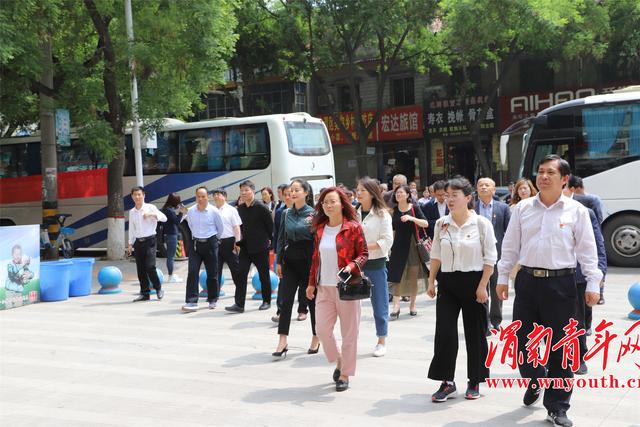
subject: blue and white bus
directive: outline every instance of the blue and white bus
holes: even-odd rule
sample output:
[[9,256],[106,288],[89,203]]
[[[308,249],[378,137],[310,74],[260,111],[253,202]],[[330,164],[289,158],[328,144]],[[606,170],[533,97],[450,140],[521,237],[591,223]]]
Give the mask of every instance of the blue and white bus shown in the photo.
[[[335,183],[334,161],[328,132],[322,120],[303,113],[293,113],[240,118],[224,118],[191,123],[169,119],[157,134],[157,149],[143,149],[144,183],[147,201],[162,207],[169,193],[177,192],[185,204],[193,203],[195,188],[204,185],[211,189],[221,187],[226,189],[230,200],[235,200],[239,194],[238,184],[248,178],[256,184],[256,190],[267,186],[274,188],[295,178],[302,178],[308,181],[316,192]],[[73,215],[67,225],[75,229],[74,242],[76,248],[105,248],[107,236],[106,209],[106,166],[77,139],[72,139],[71,147],[58,147],[58,183],[59,211]],[[41,190],[40,145],[39,137],[18,137],[0,140],[0,225],[41,224]],[[127,190],[135,185],[134,155],[130,136],[127,134],[125,171],[123,181],[125,211],[134,206]]]
[[528,178],[535,182],[536,166],[545,155],[557,154],[568,160],[575,175],[582,177],[587,192],[600,196],[604,205],[604,220],[602,227],[608,259],[611,264],[627,267],[640,267],[640,87],[636,86],[611,93],[572,100],[547,108],[534,117],[522,120],[504,131],[501,138],[501,162],[506,163],[507,146],[510,136],[520,135],[525,128],[519,176]]

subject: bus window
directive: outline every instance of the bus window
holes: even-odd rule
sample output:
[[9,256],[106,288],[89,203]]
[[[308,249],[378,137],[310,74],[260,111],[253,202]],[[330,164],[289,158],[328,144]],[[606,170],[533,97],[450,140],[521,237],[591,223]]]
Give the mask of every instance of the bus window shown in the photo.
[[71,139],[71,146],[57,146],[57,162],[58,172],[69,172],[95,169],[107,167],[107,163],[100,161],[97,154],[91,150],[81,141],[77,139]]
[[261,124],[257,125],[237,126],[227,128],[225,153],[228,167],[229,170],[262,169],[266,168],[270,164],[269,147],[270,143],[266,124]]
[[640,159],[640,103],[623,105],[592,107],[585,107],[582,112],[582,141],[576,146],[575,155],[575,164],[576,174],[586,177],[602,172],[632,161]]
[[19,176],[19,169],[18,150],[19,144],[5,145],[0,145],[0,178],[13,178]]
[[182,132],[180,138],[180,172],[213,171],[224,170],[224,162],[220,155],[222,152],[222,142],[219,129],[197,129]]
[[145,175],[162,174],[174,172],[178,172],[178,136],[177,132],[160,132],[157,136],[157,149],[143,149],[143,170]]
[[573,139],[558,139],[556,140],[538,140],[533,155],[532,162],[528,163],[531,165],[531,178],[534,182],[537,175],[537,167],[540,161],[546,156],[552,154],[558,155],[572,164],[570,149],[569,147],[573,145]]
[[302,156],[314,156],[325,155],[330,152],[330,145],[323,125],[319,123],[297,122],[285,122],[288,140],[288,145],[290,153]]
[[41,174],[41,156],[39,143],[24,143],[20,144],[0,145],[0,177],[5,178],[39,175]]

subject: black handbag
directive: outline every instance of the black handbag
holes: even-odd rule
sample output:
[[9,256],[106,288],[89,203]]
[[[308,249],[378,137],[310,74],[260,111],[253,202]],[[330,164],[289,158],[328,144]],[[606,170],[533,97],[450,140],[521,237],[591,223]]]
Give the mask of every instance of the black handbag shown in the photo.
[[[416,224],[414,223],[415,230],[416,234],[415,239],[416,237],[416,246],[422,263],[427,264],[430,260],[430,253],[432,245],[432,239],[427,236],[421,238],[419,230]],[[415,211],[412,205],[412,212],[415,218]]]
[[[338,282],[337,286],[340,299],[346,301],[366,299],[371,297],[371,289],[373,285],[368,277],[366,277],[361,271],[361,276],[357,277],[353,277],[350,275],[342,281],[342,279]],[[343,271],[341,270],[339,274]]]

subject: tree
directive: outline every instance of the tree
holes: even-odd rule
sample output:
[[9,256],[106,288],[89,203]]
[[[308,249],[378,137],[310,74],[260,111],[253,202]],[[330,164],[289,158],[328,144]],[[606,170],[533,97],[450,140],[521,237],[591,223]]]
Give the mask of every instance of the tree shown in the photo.
[[605,9],[596,2],[568,0],[541,1],[535,0],[443,0],[442,5],[443,38],[449,57],[451,67],[461,69],[463,78],[455,94],[465,108],[467,95],[475,89],[469,75],[469,68],[473,66],[487,67],[499,64],[500,74],[483,91],[488,96],[474,122],[465,114],[466,125],[471,135],[474,149],[483,176],[491,176],[491,171],[487,158],[481,146],[480,130],[501,86],[508,76],[513,66],[526,55],[548,59],[550,66],[557,66],[560,60],[567,60],[587,56],[601,59],[606,47],[606,35],[608,31],[608,21]]
[[610,40],[607,51],[605,55],[605,62],[612,66],[621,80],[640,80],[640,3],[636,0],[617,0],[603,3],[607,10],[610,22]]
[[[366,143],[383,109],[384,92],[391,74],[402,66],[412,66],[423,69],[425,64],[434,63],[433,52],[437,50],[438,40],[429,28],[435,16],[438,2],[434,0],[363,0],[356,2],[348,0],[296,0],[291,1],[281,1],[277,7],[269,7],[263,0],[262,7],[278,24],[279,33],[287,37],[285,44],[290,64],[296,65],[297,75],[309,78],[317,89],[328,101],[332,118],[351,143],[356,145],[358,172],[360,176],[367,175]],[[330,93],[329,83],[324,76],[325,71],[342,69],[349,89],[355,122],[356,138],[352,136],[339,114],[339,106]],[[357,90],[358,78],[364,73],[376,76],[376,97],[373,119],[366,124],[362,114],[363,106]]]
[[[3,75],[11,78],[10,88],[15,92],[36,88],[54,98],[57,106],[68,108],[71,112],[72,121],[82,139],[108,163],[108,198],[106,210],[108,225],[108,258],[115,259],[124,257],[124,211],[122,181],[125,161],[124,152],[124,133],[132,111],[129,93],[130,70],[128,66],[129,46],[126,35],[123,3],[116,0],[93,1],[50,0],[46,3],[55,8],[53,25],[54,86],[44,88],[34,79],[35,59],[41,56],[32,48],[38,34],[38,22],[20,21],[12,31],[28,35],[17,48],[0,50],[3,61]],[[196,0],[177,2],[162,0],[143,0],[133,2],[133,11],[136,42],[132,49],[140,91],[138,111],[141,120],[151,126],[157,126],[161,119],[168,116],[185,117],[192,114],[192,104],[199,102],[199,96],[215,83],[220,83],[235,41],[235,18],[231,0]],[[18,10],[26,17],[36,12],[39,2],[33,1],[9,3],[9,8],[15,9],[2,16],[3,22]],[[25,107],[11,109],[11,117],[20,117],[16,112],[29,110]],[[4,102],[0,114],[5,117]],[[15,97],[14,102],[21,103],[21,99]]]

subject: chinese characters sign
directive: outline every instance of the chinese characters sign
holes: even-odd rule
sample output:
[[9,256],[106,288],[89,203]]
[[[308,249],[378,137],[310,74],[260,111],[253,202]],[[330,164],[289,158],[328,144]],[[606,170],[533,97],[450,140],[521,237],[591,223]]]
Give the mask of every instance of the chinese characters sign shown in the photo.
[[[478,120],[482,106],[487,100],[488,96],[471,96],[466,99],[465,107],[460,99],[440,100],[435,100],[429,102],[425,111],[425,134],[430,137],[465,136],[469,134],[466,124],[467,120],[472,123]],[[486,133],[491,133],[495,128],[495,107],[491,106],[487,111],[486,117],[481,126],[481,132]]]
[[[423,135],[422,110],[421,106],[414,105],[414,106],[401,107],[383,110],[378,121],[369,135],[367,140],[368,142],[381,141],[387,141],[411,139],[422,139]],[[348,137],[342,133],[338,126],[330,115],[323,115],[321,117],[327,126],[333,145],[348,144]],[[357,139],[355,114],[351,112],[340,112],[339,116],[342,122],[349,131],[353,138]],[[362,119],[365,125],[370,124],[374,117],[374,111],[364,111],[362,114]]]
[[[570,323],[563,328],[564,335],[554,340],[551,328],[534,323],[532,331],[526,335],[527,340],[523,346],[519,346],[517,332],[522,326],[522,322],[518,320],[499,330],[492,329],[492,334],[498,336],[498,344],[502,344],[502,350],[499,358],[500,364],[507,365],[514,369],[519,365],[525,363],[531,363],[534,367],[547,364],[551,351],[562,351],[562,368],[570,367],[574,373],[580,366],[578,337],[585,334],[584,329],[577,329],[578,323],[575,319],[570,319]],[[594,328],[595,342],[584,355],[584,362],[588,361],[598,354],[602,355],[602,371],[606,370],[608,365],[610,350],[617,348],[616,363],[620,363],[624,357],[630,358],[636,353],[640,354],[640,320],[634,323],[621,335],[611,331],[614,322],[603,320]],[[498,345],[491,341],[485,364],[489,368],[498,353]],[[634,360],[632,361],[640,370],[640,361]]]
[[63,109],[55,109],[55,117],[56,137],[58,145],[63,146],[70,146],[70,121],[69,110]]

